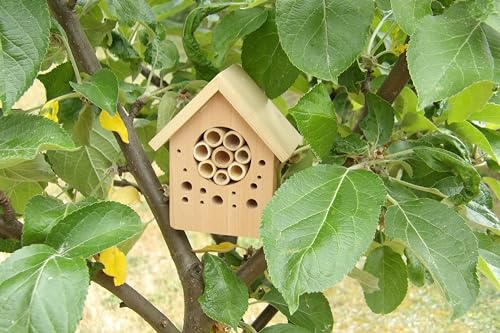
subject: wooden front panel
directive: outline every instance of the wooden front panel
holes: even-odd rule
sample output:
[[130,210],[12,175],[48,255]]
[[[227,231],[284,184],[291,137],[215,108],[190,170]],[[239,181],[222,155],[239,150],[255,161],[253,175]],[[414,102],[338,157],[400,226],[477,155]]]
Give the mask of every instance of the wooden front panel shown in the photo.
[[[271,198],[276,187],[278,161],[274,155],[221,94],[218,93],[204,105],[200,111],[179,130],[170,140],[170,222],[172,227],[176,229],[198,231],[226,235],[258,237],[262,211]],[[241,181],[224,186],[217,185],[210,180],[202,178],[198,173],[197,162],[193,157],[193,147],[205,131],[213,127],[224,127],[232,129],[240,133],[244,138],[251,151],[252,159],[246,176]]]

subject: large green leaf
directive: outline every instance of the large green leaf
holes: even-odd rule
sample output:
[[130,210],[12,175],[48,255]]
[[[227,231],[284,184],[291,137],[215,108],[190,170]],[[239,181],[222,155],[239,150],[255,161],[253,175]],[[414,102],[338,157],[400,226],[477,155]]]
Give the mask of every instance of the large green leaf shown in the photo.
[[500,105],[498,104],[488,103],[480,112],[476,113],[474,113],[468,118],[471,120],[475,120],[482,121],[493,124],[498,125],[500,125]]
[[2,301],[0,305],[0,332],[7,332],[26,333],[31,332],[50,333],[54,332],[63,333],[73,333],[80,321],[89,282],[89,274],[85,260],[81,258],[67,258],[60,255],[51,247],[44,245],[32,245],[21,249],[15,252],[7,259],[0,264],[0,297]]
[[205,314],[212,319],[230,326],[236,329],[240,320],[247,309],[248,305],[248,291],[246,285],[236,276],[222,259],[214,255],[206,254],[202,257],[203,265],[203,278],[205,287],[204,292],[198,300]]
[[154,68],[158,68],[162,73],[170,71],[174,69],[178,65],[179,59],[179,53],[175,43],[168,39],[162,39],[154,38],[145,52],[145,60]]
[[50,17],[46,1],[19,0],[1,0],[0,6],[0,100],[3,104],[4,111],[9,111],[12,106],[16,101],[31,85],[39,70],[48,47],[49,39]]
[[333,81],[354,62],[361,52],[366,43],[366,39],[373,15],[374,7],[374,2],[370,0],[349,1],[339,0],[277,0],[276,4],[277,14],[276,20],[282,46],[292,63],[302,71],[322,79]]
[[199,79],[209,81],[218,73],[218,69],[215,67],[207,56],[202,50],[199,43],[195,37],[195,32],[206,16],[217,13],[218,12],[226,7],[225,5],[213,5],[211,6],[200,6],[192,10],[187,17],[185,21],[183,33],[183,41],[184,51],[196,70],[196,77]]
[[394,205],[388,209],[385,218],[385,229],[389,237],[402,240],[406,245],[408,250],[417,257],[429,271],[446,297],[453,309],[453,317],[455,318],[464,314],[475,301],[479,288],[476,272],[476,266],[478,258],[478,246],[474,235],[461,216],[452,209],[441,203],[430,199],[417,199]]
[[406,34],[411,35],[415,32],[418,22],[422,18],[428,15],[432,15],[431,4],[432,0],[390,0],[392,9],[396,20],[401,28]]
[[372,251],[367,258],[363,269],[378,278],[379,290],[369,293],[365,291],[364,295],[367,303],[371,310],[376,313],[385,314],[389,313],[395,310],[403,300],[406,295],[407,289],[407,270],[404,262],[400,255],[387,246],[381,246]]
[[120,150],[115,139],[111,133],[102,129],[96,121],[91,130],[89,138],[89,144],[81,146],[79,150],[72,152],[49,152],[48,157],[53,169],[58,176],[86,196],[94,196],[100,198],[106,198],[113,177],[116,173],[116,163],[121,158]]
[[415,255],[405,249],[405,253],[407,268],[408,278],[416,287],[421,287],[425,285],[425,272],[426,274],[425,268]]
[[73,212],[73,211],[82,207],[96,202],[96,200],[91,198],[87,198],[75,204],[72,203],[66,204],[59,200],[54,198],[42,196],[35,196],[27,203],[24,216],[24,222],[22,238],[23,245],[29,245],[37,243],[44,243],[52,227],[62,218]]
[[493,95],[495,84],[490,81],[481,81],[473,84],[449,99],[446,112],[448,123],[461,122],[466,120],[473,114],[482,110]]
[[414,92],[409,87],[405,87],[399,94],[394,103],[394,110],[397,116],[400,120],[400,126],[402,130],[410,134],[422,131],[434,131],[439,130],[432,121],[425,117],[425,111],[418,109],[418,98]]
[[70,62],[66,62],[53,68],[50,72],[40,75],[36,78],[41,81],[45,88],[47,100],[49,100],[70,92],[73,91],[69,83],[70,81],[74,80],[75,75],[74,72],[73,67]]
[[481,22],[470,16],[466,2],[459,2],[450,7],[443,15],[435,16],[427,16],[420,20],[409,44],[408,51],[408,63],[411,76],[419,95],[420,104],[424,106],[434,102],[456,94],[476,81],[493,79],[493,59],[488,42],[481,27]]
[[23,162],[10,168],[0,169],[0,189],[8,196],[15,211],[21,214],[24,212],[25,206],[29,199],[35,195],[42,193],[48,181],[52,181],[55,179],[55,175],[51,169],[49,164],[45,161],[42,155],[37,155],[35,159]]
[[74,90],[82,94],[86,98],[101,109],[106,111],[112,115],[116,112],[118,97],[118,82],[114,73],[108,69],[101,69],[92,76],[86,81],[80,84],[72,82],[70,83]]
[[39,152],[45,150],[74,150],[75,146],[68,134],[56,123],[40,116],[32,116],[17,114],[13,114],[8,116],[0,117],[0,168],[4,168],[12,166],[25,161],[34,159]]
[[498,159],[500,156],[500,132],[498,131],[486,128],[479,128],[479,129],[486,139],[491,147],[493,154],[493,158],[497,157]]
[[292,324],[279,324],[267,327],[260,331],[260,333],[311,333],[310,331],[305,329],[301,327],[296,326]]
[[291,64],[287,56],[281,47],[275,21],[274,13],[270,12],[265,23],[257,30],[244,39],[242,50],[242,65],[245,70],[257,83],[266,93],[271,99],[279,96],[287,90],[295,81],[300,71]]
[[216,53],[216,64],[219,65],[223,63],[225,56],[227,52],[237,40],[255,31],[264,24],[267,18],[268,12],[261,7],[256,7],[249,9],[244,9],[236,10],[223,17],[218,25],[214,28],[213,33],[212,43],[214,50]]
[[106,0],[110,11],[115,18],[124,23],[131,26],[135,24],[138,21],[151,25],[155,24],[155,17],[153,13],[146,0]]
[[263,296],[262,300],[271,304],[283,314],[286,316],[289,322],[306,329],[311,333],[331,333],[333,326],[333,318],[330,306],[328,301],[324,295],[320,293],[315,293],[305,294],[300,297],[299,306],[296,312],[292,316],[290,313],[287,305],[280,293],[273,287],[271,290]]
[[490,143],[483,133],[477,128],[473,125],[467,121],[463,121],[459,122],[455,122],[448,126],[454,132],[462,139],[467,143],[476,145],[485,153],[492,157],[496,161],[498,162],[500,155],[496,155]]
[[314,152],[322,159],[326,159],[329,155],[333,145],[337,132],[337,122],[333,103],[330,98],[327,88],[324,84],[318,84],[302,97],[298,102],[289,112],[297,122],[297,126],[299,130],[304,136],[306,140],[311,146]]
[[105,249],[118,244],[133,237],[143,231],[143,225],[138,215],[130,207],[114,202],[98,202],[79,209],[61,219],[52,227],[47,236],[46,243],[58,250],[58,253],[68,257],[89,257]]
[[[264,211],[261,232],[270,275],[273,283],[282,294],[292,314],[297,310],[299,303],[299,296],[305,293],[321,291],[339,281],[352,269],[360,256],[368,247],[373,237],[379,218],[380,208],[385,199],[385,191],[383,183],[376,175],[368,171],[352,170],[332,165],[319,165],[297,173],[282,185]],[[325,262],[332,263],[325,266]]]
[[360,125],[367,140],[373,142],[378,146],[383,145],[388,142],[391,136],[394,125],[394,111],[391,105],[380,97],[374,94],[369,93],[366,97],[368,112],[367,116],[363,119]]

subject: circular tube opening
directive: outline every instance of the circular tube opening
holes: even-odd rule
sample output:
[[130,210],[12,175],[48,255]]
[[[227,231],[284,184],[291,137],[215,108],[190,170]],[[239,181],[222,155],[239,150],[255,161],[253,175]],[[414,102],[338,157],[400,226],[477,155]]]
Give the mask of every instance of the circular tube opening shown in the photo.
[[235,156],[235,160],[240,163],[245,164],[249,163],[251,158],[249,148],[248,150],[248,146],[244,146],[236,151]]
[[227,185],[230,181],[229,175],[228,175],[227,171],[223,170],[218,170],[215,174],[213,178],[214,182],[218,185]]
[[193,155],[195,159],[201,162],[206,160],[210,158],[211,151],[210,147],[204,142],[198,142],[195,146],[194,148]]
[[216,168],[214,164],[210,161],[202,161],[198,166],[198,171],[200,175],[204,178],[209,179],[213,177],[216,171]]
[[203,136],[204,140],[212,147],[216,147],[222,144],[223,136],[225,132],[226,131],[220,128],[212,128],[205,131],[205,132]]
[[226,149],[222,147],[220,147],[216,149],[212,155],[212,159],[215,165],[220,168],[227,168],[234,158],[232,153]]
[[224,137],[223,141],[223,145],[230,150],[234,151],[242,147],[244,143],[243,137],[241,135],[234,131],[229,131]]

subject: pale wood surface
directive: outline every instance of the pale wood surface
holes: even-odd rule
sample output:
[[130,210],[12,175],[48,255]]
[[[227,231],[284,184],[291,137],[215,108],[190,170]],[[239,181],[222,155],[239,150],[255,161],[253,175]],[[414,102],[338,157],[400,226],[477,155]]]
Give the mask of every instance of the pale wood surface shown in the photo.
[[[237,236],[258,237],[262,211],[272,196],[276,186],[279,163],[273,153],[226,99],[220,93],[216,93],[210,101],[185,124],[182,131],[177,131],[170,139],[170,213],[172,228]],[[202,178],[197,171],[197,162],[192,155],[193,148],[204,132],[211,127],[225,127],[238,131],[245,139],[252,155],[252,159],[246,176],[238,182],[223,186],[217,185],[210,180]],[[247,207],[247,200],[255,200],[257,207]],[[221,196],[223,203],[219,204],[213,201],[213,196]],[[183,186],[183,182],[189,182],[191,186]],[[265,161],[265,165],[259,165],[260,160]],[[201,193],[203,188],[207,193]]]
[[198,112],[216,93],[220,92],[255,132],[282,162],[286,161],[297,147],[303,140],[301,136],[282,114],[274,104],[240,66],[234,64],[217,75],[199,94],[150,141],[150,145],[155,151],[164,144]]

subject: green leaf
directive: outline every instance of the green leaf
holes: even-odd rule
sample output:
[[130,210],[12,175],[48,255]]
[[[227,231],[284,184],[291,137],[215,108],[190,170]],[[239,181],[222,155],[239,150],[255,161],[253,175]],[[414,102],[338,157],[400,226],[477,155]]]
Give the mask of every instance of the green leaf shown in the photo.
[[394,110],[397,116],[400,120],[400,128],[407,133],[412,134],[417,132],[430,131],[437,131],[438,129],[433,122],[426,118],[424,110],[418,110],[418,98],[414,92],[409,87],[405,87],[397,97],[394,103]]
[[106,198],[108,193],[109,188],[116,171],[116,165],[121,157],[119,146],[111,133],[102,129],[98,122],[94,122],[89,138],[89,144],[81,146],[78,151],[70,152],[49,152],[48,155],[50,163],[55,173],[63,180],[86,196],[94,196],[98,198]]
[[453,210],[442,203],[429,199],[417,199],[394,205],[388,209],[385,218],[385,229],[388,236],[403,241],[407,246],[408,251],[415,255],[431,274],[446,297],[453,309],[453,319],[461,316],[474,304],[479,288],[476,272],[476,266],[478,258],[477,242],[473,234],[461,216]]
[[496,289],[496,290],[500,290],[500,269],[494,266],[489,264],[484,258],[480,256],[479,258],[478,265],[478,270],[493,284]]
[[257,30],[244,39],[242,50],[242,65],[245,70],[257,83],[266,93],[268,97],[273,98],[278,97],[293,85],[300,71],[291,64],[287,56],[281,47],[275,21],[274,13],[270,12],[265,23]]
[[112,30],[111,35],[111,40],[112,38],[111,44],[108,49],[110,52],[120,59],[127,61],[134,62],[138,62],[142,59],[137,52],[127,39],[118,33]]
[[118,82],[114,73],[108,69],[101,69],[92,76],[86,81],[80,84],[72,82],[69,83],[74,89],[98,107],[112,115],[116,112],[118,96]]
[[369,93],[366,97],[366,102],[368,110],[368,114],[361,122],[360,126],[367,140],[373,142],[377,146],[383,145],[389,141],[394,127],[394,111],[391,105],[379,96]]
[[177,100],[178,96],[177,92],[167,91],[162,97],[160,101],[158,106],[157,125],[157,132],[159,132],[166,124],[172,120],[176,113],[179,111],[177,107]]
[[[295,174],[280,187],[264,211],[261,232],[270,275],[273,283],[283,296],[292,314],[297,310],[299,303],[299,296],[304,293],[320,291],[341,280],[347,273],[351,271],[360,255],[367,249],[373,237],[378,221],[381,206],[385,199],[385,191],[383,183],[375,174],[367,171],[347,169],[343,167],[331,165],[318,165]],[[334,264],[324,265],[325,260]]]
[[500,132],[486,128],[478,128],[487,140],[494,154],[494,155],[491,156],[496,160],[500,157]]
[[500,236],[476,233],[475,235],[478,241],[479,247],[479,254],[490,264],[500,269]]
[[310,331],[305,329],[301,327],[296,326],[292,324],[276,324],[278,325],[274,325],[267,327],[260,331],[260,333],[311,333]]
[[447,173],[450,172],[454,174],[464,185],[463,190],[459,193],[450,197],[450,199],[457,203],[467,202],[471,200],[479,194],[480,175],[472,165],[461,159],[456,155],[443,149],[426,147],[420,146],[413,149],[417,157],[433,170],[439,172]]
[[125,23],[127,25],[132,26],[138,21],[142,22],[149,25],[153,25],[156,21],[153,13],[146,0],[106,0],[111,14],[121,22]]
[[488,230],[499,235],[500,235],[500,221],[496,214],[489,209],[485,206],[473,201],[464,206],[458,208],[458,212],[464,217],[470,227],[474,230],[482,232],[486,232]]
[[354,279],[359,283],[362,288],[364,292],[370,293],[379,290],[379,285],[378,287],[379,279],[372,274],[365,271],[361,270],[355,266],[348,275],[350,278]]
[[480,81],[471,85],[449,99],[446,111],[448,123],[461,122],[467,120],[473,114],[482,110],[491,98],[493,94],[495,85],[490,81]]
[[498,104],[488,103],[480,112],[474,113],[468,118],[471,120],[483,121],[489,123],[497,125],[500,125],[500,105]]
[[32,84],[40,68],[48,47],[49,41],[50,17],[46,1],[18,0],[1,0],[0,5],[0,16],[2,20],[0,27],[0,100],[3,105],[4,112],[8,112],[17,100]]
[[153,6],[152,10],[157,20],[160,21],[170,17],[178,13],[183,11],[193,5],[196,2],[193,0],[178,0],[174,1],[170,1],[163,3],[159,3]]
[[146,48],[145,53],[145,59],[153,68],[157,68],[161,70],[161,73],[171,71],[176,68],[179,62],[179,53],[175,43],[168,39],[162,39],[154,38],[148,48]]
[[39,116],[33,116],[17,114],[13,114],[8,116],[0,117],[0,169],[10,167],[25,161],[34,159],[41,150],[74,150],[75,146],[68,134],[56,123],[46,118]]
[[421,287],[425,285],[425,268],[415,255],[405,249],[406,262],[407,266],[407,271],[409,280],[417,287]]
[[0,239],[0,252],[7,253],[12,253],[15,251],[16,251],[22,247],[21,243],[19,240],[11,239]]
[[70,62],[66,62],[61,64],[54,68],[49,72],[38,76],[37,78],[42,82],[46,91],[46,95],[47,101],[57,97],[68,93],[72,91],[72,89],[69,82],[75,79],[75,76],[73,68]]
[[114,202],[98,202],[79,209],[61,219],[52,227],[47,236],[46,243],[58,250],[59,254],[69,257],[82,257],[87,258],[103,250],[120,243],[133,237],[142,231],[143,225],[138,215],[130,207]]
[[408,50],[408,64],[412,79],[416,87],[419,97],[420,105],[424,106],[458,93],[465,88],[477,81],[493,79],[493,60],[488,43],[481,27],[481,22],[476,20],[469,15],[466,2],[459,2],[450,7],[443,15],[435,16],[427,16],[420,20],[415,31],[410,40]]
[[49,165],[44,159],[42,155],[37,155],[35,159],[18,164],[10,168],[0,169],[0,189],[4,191],[9,198],[13,207],[16,212],[21,214],[24,212],[26,204],[30,198],[38,194],[42,193],[46,185],[46,182],[55,180],[55,176]]
[[260,7],[255,7],[255,8],[235,10],[223,17],[218,25],[214,28],[213,33],[212,43],[214,50],[216,53],[216,64],[221,65],[223,62],[226,54],[236,41],[243,37],[244,37],[253,32],[262,26],[266,20],[269,12]]
[[333,318],[329,303],[325,296],[321,293],[312,293],[302,295],[299,300],[299,306],[296,312],[292,316],[290,313],[287,305],[280,293],[274,288],[273,288],[263,296],[262,300],[272,305],[288,318],[288,322],[304,328],[311,333],[331,333],[333,326]]
[[236,329],[240,320],[247,309],[248,305],[248,291],[246,285],[236,276],[222,259],[216,256],[207,253],[202,257],[203,267],[203,279],[205,287],[203,294],[198,300],[205,314],[212,319],[232,327]]
[[190,12],[185,21],[183,33],[183,41],[184,51],[196,70],[196,77],[201,80],[209,81],[218,73],[218,69],[214,66],[207,56],[202,50],[199,43],[195,37],[195,32],[206,16],[217,13],[226,7],[225,5],[214,5],[210,6],[201,6],[194,9]]
[[493,158],[497,163],[500,155],[497,156],[494,151],[488,140],[479,129],[467,121],[463,121],[461,122],[455,122],[448,126],[448,127],[467,143],[472,145],[474,144],[478,146],[481,150]]
[[318,84],[302,97],[294,107],[289,110],[296,122],[299,130],[304,136],[306,140],[311,146],[312,150],[322,159],[326,159],[329,155],[335,139],[337,135],[337,122],[333,104],[325,84]]
[[494,193],[498,200],[500,200],[500,183],[497,179],[489,177],[483,177],[483,181],[487,184],[493,193]]
[[424,17],[432,14],[431,4],[432,0],[391,0],[391,6],[396,20],[401,28],[406,34],[411,35],[415,32],[419,20]]
[[365,299],[369,307],[374,313],[385,314],[392,312],[396,309],[406,296],[407,288],[407,270],[404,262],[400,255],[387,246],[381,246],[372,251],[367,258],[364,266],[364,270],[376,276],[379,280],[379,290],[371,293],[364,292]]
[[54,198],[42,196],[35,196],[27,203],[24,216],[24,222],[22,238],[22,242],[24,246],[39,243],[44,243],[51,229],[60,220],[77,209],[96,202],[96,200],[92,198],[88,198],[74,204],[73,203],[65,204],[59,200]]
[[350,66],[360,54],[365,45],[374,10],[374,2],[370,0],[349,1],[337,0],[276,0],[277,15],[276,20],[281,43],[286,53],[294,65],[306,73],[325,80],[336,81],[338,76]]
[[88,269],[85,260],[81,258],[67,258],[60,255],[53,249],[45,245],[32,245],[18,250],[0,264],[0,299],[2,299],[0,315],[0,332],[46,332],[71,333],[75,331],[80,320],[89,283]]

